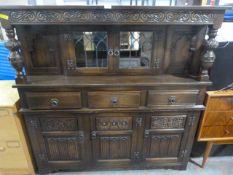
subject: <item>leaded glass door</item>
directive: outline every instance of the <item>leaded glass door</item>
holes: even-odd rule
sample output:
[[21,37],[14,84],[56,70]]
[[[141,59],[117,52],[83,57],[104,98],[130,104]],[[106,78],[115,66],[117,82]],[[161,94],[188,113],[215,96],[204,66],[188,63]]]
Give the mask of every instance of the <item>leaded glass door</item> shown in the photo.
[[163,35],[162,35],[161,31],[121,31],[118,33],[117,42],[117,47],[114,49],[116,54],[113,56],[117,57],[117,61],[116,68],[117,72],[122,73],[154,73],[159,72],[160,68],[161,61],[163,56],[163,52],[160,51],[163,50],[163,44],[160,44],[164,41],[160,39]]
[[68,73],[94,74],[99,73],[105,73],[109,71],[109,59],[111,59],[111,54],[109,54],[109,48],[112,46],[108,44],[111,43],[111,37],[109,33],[105,31],[74,31],[67,34],[63,34],[62,40],[65,48],[63,53],[63,57],[65,58],[66,63],[65,63]]

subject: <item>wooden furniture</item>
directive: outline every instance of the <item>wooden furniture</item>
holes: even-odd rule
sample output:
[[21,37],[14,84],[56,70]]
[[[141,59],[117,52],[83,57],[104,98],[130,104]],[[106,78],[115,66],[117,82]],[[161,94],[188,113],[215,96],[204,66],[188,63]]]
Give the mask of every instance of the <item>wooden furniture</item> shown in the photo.
[[206,107],[206,109],[201,120],[201,122],[198,134],[198,141],[207,141],[207,145],[204,154],[203,158],[202,167],[204,167],[210,152],[213,145],[214,144],[233,144],[233,90],[226,90],[222,91],[211,91],[207,92]]
[[[215,40],[217,30],[221,25],[225,8],[201,7],[135,7],[117,6],[107,9],[100,7],[67,7],[61,6],[57,7],[46,6],[42,7],[1,7],[0,12],[5,15],[8,20],[1,20],[9,39],[6,45],[11,51],[9,59],[17,71],[16,83],[22,103],[21,111],[24,116],[34,155],[40,173],[61,170],[121,169],[164,168],[185,169],[188,161],[200,113],[204,108],[203,102],[206,86],[210,85],[208,70],[213,64],[215,57],[213,50],[219,45]],[[208,28],[209,39],[204,42],[204,36]],[[24,65],[26,70],[26,75],[21,71]],[[15,39],[15,29],[19,40]]]
[[8,175],[9,174],[23,175],[26,174],[34,174],[34,171],[31,158],[30,156],[25,137],[23,127],[21,124],[22,117],[17,111],[17,102],[19,98],[18,94],[16,89],[12,89],[11,87],[14,83],[14,81],[0,81],[0,89],[2,93],[0,95],[0,153],[0,174]]

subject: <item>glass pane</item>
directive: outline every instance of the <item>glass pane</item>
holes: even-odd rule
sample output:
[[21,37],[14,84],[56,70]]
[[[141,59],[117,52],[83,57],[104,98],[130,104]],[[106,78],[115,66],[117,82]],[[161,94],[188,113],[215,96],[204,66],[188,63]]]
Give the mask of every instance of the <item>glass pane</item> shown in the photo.
[[150,66],[152,50],[153,32],[120,32],[120,53],[119,64],[119,68],[149,68]]
[[107,43],[107,32],[74,32],[73,35],[73,40],[75,45],[75,49],[76,61],[77,67],[107,67],[107,52],[108,48]]

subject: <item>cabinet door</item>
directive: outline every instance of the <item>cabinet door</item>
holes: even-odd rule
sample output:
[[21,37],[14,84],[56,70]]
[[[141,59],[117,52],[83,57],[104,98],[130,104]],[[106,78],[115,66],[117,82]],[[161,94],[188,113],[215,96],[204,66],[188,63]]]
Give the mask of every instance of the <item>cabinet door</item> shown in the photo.
[[159,114],[154,114],[147,116],[146,123],[146,127],[144,135],[144,147],[143,145],[144,152],[144,156],[148,164],[149,163],[161,163],[165,161],[168,163],[174,163],[181,162],[186,155],[187,151],[185,147],[188,134],[193,121],[192,117],[188,114],[172,113],[161,113]]
[[66,68],[68,74],[101,74],[106,73],[110,70],[112,55],[111,45],[113,44],[113,40],[111,32],[103,31],[70,31],[69,33],[61,34],[61,44],[63,48],[62,51],[62,57],[65,62]]
[[87,162],[88,155],[86,155],[86,150],[84,147],[85,141],[85,135],[83,130],[82,119],[81,117],[73,116],[72,115],[62,116],[55,114],[54,115],[34,116],[26,116],[25,118],[28,131],[32,145],[33,150],[40,172],[52,170],[73,169],[77,169],[77,165],[81,168],[85,167],[84,166],[83,162]]
[[161,70],[161,62],[163,58],[164,54],[163,46],[164,42],[164,38],[165,32],[161,30],[151,31],[142,31],[138,30],[134,31],[120,31],[116,37],[116,45],[113,54],[114,60],[117,60],[117,63],[114,64],[118,73],[159,73]]
[[111,163],[111,165],[116,164],[123,166],[139,158],[137,151],[137,134],[139,130],[142,126],[142,117],[133,117],[133,115],[127,114],[119,114],[100,114],[95,116],[91,118],[92,131],[91,133],[92,145],[94,160],[98,163]]
[[23,54],[24,54],[26,70],[28,75],[45,75],[43,74],[50,75],[57,75],[62,73],[61,66],[60,50],[59,45],[59,36],[55,34],[50,33],[46,34],[33,33],[33,32],[26,33],[22,32],[20,35],[20,38],[22,42],[22,49],[24,50]]

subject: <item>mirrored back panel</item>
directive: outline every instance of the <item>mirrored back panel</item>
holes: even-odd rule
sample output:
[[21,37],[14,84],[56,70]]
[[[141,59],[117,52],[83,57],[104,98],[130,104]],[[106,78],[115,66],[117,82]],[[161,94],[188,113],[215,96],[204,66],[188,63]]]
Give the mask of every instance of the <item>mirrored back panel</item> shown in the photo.
[[119,67],[120,69],[137,68],[150,68],[151,59],[152,55],[153,35],[153,32],[143,32],[133,31],[135,32],[129,31],[131,32],[120,32],[120,50]]

